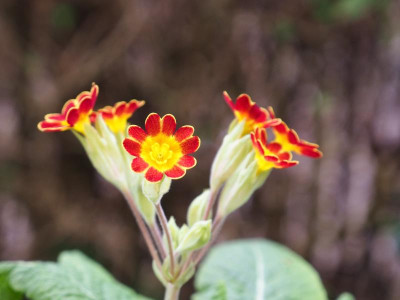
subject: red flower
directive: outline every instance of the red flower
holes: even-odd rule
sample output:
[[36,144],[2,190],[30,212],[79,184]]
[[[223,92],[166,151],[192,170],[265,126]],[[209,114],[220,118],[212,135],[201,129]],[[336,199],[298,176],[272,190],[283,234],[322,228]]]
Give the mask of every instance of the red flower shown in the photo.
[[[307,141],[300,139],[295,130],[289,128],[286,123],[282,122],[281,123],[273,127],[273,131],[275,136],[275,141],[271,144],[277,144],[281,147],[283,151],[296,152],[296,153],[314,158],[321,158],[323,154],[318,149],[319,145],[307,142]],[[275,114],[271,106],[268,109],[270,114],[272,118],[275,118]]]
[[113,107],[111,106],[107,106],[98,110],[97,112],[93,112],[91,116],[91,121],[94,122],[97,116],[97,115],[101,114],[104,120],[110,129],[114,132],[122,132],[126,129],[127,121],[138,108],[142,107],[145,103],[145,101],[132,100],[129,102],[121,101],[116,103]]
[[232,110],[235,116],[239,122],[244,120],[246,122],[245,127],[245,134],[249,133],[257,128],[265,128],[277,125],[282,121],[280,119],[272,118],[267,110],[259,106],[251,100],[250,96],[246,94],[242,94],[238,96],[235,103],[232,100],[226,91],[224,91],[223,94],[225,100]]
[[90,91],[85,91],[81,93],[74,99],[68,100],[64,105],[62,109],[61,113],[57,113],[47,114],[44,121],[41,121],[38,125],[38,129],[44,132],[64,131],[71,129],[75,130],[83,134],[84,132],[84,123],[90,123],[89,116],[91,113],[97,99],[99,89],[97,85],[93,83]]
[[152,113],[147,118],[145,122],[145,132],[141,127],[134,125],[128,128],[129,137],[124,140],[123,144],[127,152],[134,156],[131,166],[133,171],[140,173],[144,172],[147,180],[151,182],[158,182],[163,178],[164,174],[169,177],[175,179],[183,177],[186,173],[186,169],[196,166],[196,159],[188,154],[196,152],[200,145],[200,140],[198,136],[193,136],[194,130],[193,126],[184,126],[180,128],[175,132],[176,126],[176,121],[173,115],[168,114],[161,118],[157,113]]
[[267,144],[267,134],[265,128],[258,128],[253,132],[251,133],[251,137],[252,143],[256,153],[255,157],[258,164],[259,170],[264,171],[268,170],[272,168],[286,168],[294,166],[298,164],[298,161],[291,160],[292,156],[290,152],[284,151],[280,145],[276,143]]

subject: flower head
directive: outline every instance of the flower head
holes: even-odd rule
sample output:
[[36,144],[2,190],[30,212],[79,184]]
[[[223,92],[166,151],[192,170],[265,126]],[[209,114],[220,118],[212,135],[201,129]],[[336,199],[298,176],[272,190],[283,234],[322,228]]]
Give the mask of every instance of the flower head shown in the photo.
[[[295,130],[289,128],[286,123],[282,122],[281,123],[273,127],[273,131],[275,136],[275,141],[271,144],[281,147],[283,151],[295,152],[295,153],[307,156],[314,158],[319,158],[323,156],[322,152],[318,150],[319,145],[307,142],[307,141],[300,139]],[[275,118],[275,114],[271,106],[268,109],[271,117]]]
[[99,89],[97,85],[93,83],[90,91],[85,91],[79,94],[75,99],[71,99],[66,102],[63,107],[61,113],[54,113],[45,115],[45,119],[38,124],[38,129],[45,132],[63,131],[71,129],[75,130],[83,134],[84,132],[84,124],[90,122],[89,117],[96,102],[99,91]]
[[223,95],[226,102],[232,110],[235,116],[238,121],[245,121],[245,134],[249,133],[257,128],[265,128],[279,124],[281,121],[280,119],[272,118],[267,110],[259,106],[251,100],[250,96],[246,94],[242,94],[238,96],[235,103],[232,100],[226,91],[224,90]]
[[129,102],[121,101],[116,103],[113,107],[111,106],[107,106],[98,110],[97,112],[93,112],[91,116],[91,121],[94,122],[97,116],[100,114],[110,129],[115,133],[124,131],[127,125],[127,121],[138,108],[142,107],[145,103],[145,101],[132,100]]
[[297,165],[298,161],[291,160],[292,156],[290,152],[284,151],[280,145],[276,143],[267,143],[267,134],[265,128],[258,128],[253,132],[251,134],[251,138],[253,146],[255,150],[255,157],[257,161],[259,171],[265,171],[269,170],[273,168],[278,168],[278,169],[291,167]]
[[200,145],[200,140],[198,136],[193,136],[194,130],[193,126],[184,126],[180,128],[175,132],[176,126],[176,121],[173,115],[168,114],[160,118],[159,114],[153,113],[146,118],[145,127],[146,131],[137,125],[130,126],[128,130],[129,136],[124,140],[123,144],[128,153],[135,156],[131,164],[132,170],[138,173],[144,172],[147,180],[151,182],[158,182],[163,178],[164,174],[169,177],[175,179],[180,178],[185,175],[187,169],[196,166],[196,159],[188,154],[196,152]]

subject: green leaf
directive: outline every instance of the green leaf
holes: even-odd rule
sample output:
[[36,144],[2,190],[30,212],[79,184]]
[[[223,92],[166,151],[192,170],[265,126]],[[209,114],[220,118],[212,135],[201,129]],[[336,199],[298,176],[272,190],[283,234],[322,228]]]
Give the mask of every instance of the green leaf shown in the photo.
[[11,286],[9,282],[9,275],[16,265],[16,263],[9,262],[6,263],[0,263],[0,299],[5,300],[18,300],[22,299],[22,293],[15,291]]
[[[104,268],[81,253],[76,251],[68,251],[62,253],[58,259],[58,263],[44,262],[18,262],[14,267],[9,274],[9,280],[11,287],[15,290],[24,293],[30,300],[105,300],[146,300],[147,298],[139,295],[129,288],[116,281]],[[5,267],[5,263],[1,263],[0,269]]]
[[287,248],[274,242],[263,240],[247,240],[231,242],[218,246],[212,250],[200,267],[195,280],[195,286],[198,292],[191,299],[196,300],[239,300],[243,299],[250,300],[298,300],[323,300],[327,299],[326,292],[316,271],[302,258]]

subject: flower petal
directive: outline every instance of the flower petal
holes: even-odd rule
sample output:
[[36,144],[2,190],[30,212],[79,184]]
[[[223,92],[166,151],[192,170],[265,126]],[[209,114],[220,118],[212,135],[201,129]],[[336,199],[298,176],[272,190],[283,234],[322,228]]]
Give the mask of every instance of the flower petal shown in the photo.
[[150,167],[145,174],[146,181],[147,180],[151,182],[156,182],[160,181],[163,177],[163,173],[160,172],[155,169],[156,168]]
[[65,120],[65,116],[61,115],[63,114],[56,113],[52,113],[50,114],[46,114],[45,116],[45,120],[64,121]]
[[69,125],[70,124],[72,127],[79,119],[79,112],[77,108],[72,108],[67,112],[66,119]]
[[180,178],[184,176],[186,172],[185,170],[177,166],[175,166],[169,170],[168,169],[165,173],[165,175],[171,178],[176,179]]
[[192,136],[194,132],[194,128],[191,126],[187,125],[179,128],[176,132],[174,136],[177,141],[180,142]]
[[182,150],[182,154],[184,154],[184,155],[193,153],[197,151],[200,145],[200,141],[199,137],[195,136],[192,137],[187,139],[183,141],[180,145]]
[[38,129],[41,131],[45,132],[49,132],[64,131],[70,128],[69,126],[64,124],[61,122],[41,121],[38,125]]
[[149,115],[145,121],[145,127],[148,134],[152,136],[157,135],[161,130],[161,120],[160,116],[156,113],[153,113]]
[[137,157],[133,159],[131,165],[132,170],[138,173],[140,173],[146,170],[149,166],[142,158],[138,157]]
[[187,155],[185,155],[178,161],[178,165],[179,165],[185,168],[191,168],[195,166],[196,164],[197,163],[195,158],[191,156]]
[[170,114],[166,114],[162,119],[162,132],[167,135],[170,136],[174,134],[176,127],[176,120],[174,116]]
[[76,101],[75,99],[71,99],[67,101],[64,105],[62,109],[62,110],[61,114],[66,117],[67,114],[70,109],[76,107]]
[[119,117],[120,116],[125,112],[127,106],[126,102],[123,101],[116,103],[114,106],[115,115]]
[[88,97],[87,97],[83,99],[82,100],[79,104],[79,114],[87,114],[93,108],[92,104],[92,100]]
[[223,96],[225,101],[234,112],[235,108],[235,107],[233,102],[229,95],[225,90],[223,93]]
[[245,112],[249,112],[250,109],[252,104],[252,100],[251,100],[249,95],[245,94],[242,94],[237,97],[235,105],[235,110],[242,113]]
[[148,136],[146,132],[140,127],[136,125],[129,126],[128,133],[131,137],[139,142],[143,142],[146,138]]
[[323,156],[322,152],[315,148],[304,147],[300,148],[299,153],[312,158],[321,158]]
[[145,103],[145,101],[131,100],[127,105],[127,107],[125,111],[126,114],[132,115],[138,108],[142,107]]
[[141,144],[129,138],[125,138],[123,142],[123,145],[127,152],[133,156],[140,156],[141,148]]

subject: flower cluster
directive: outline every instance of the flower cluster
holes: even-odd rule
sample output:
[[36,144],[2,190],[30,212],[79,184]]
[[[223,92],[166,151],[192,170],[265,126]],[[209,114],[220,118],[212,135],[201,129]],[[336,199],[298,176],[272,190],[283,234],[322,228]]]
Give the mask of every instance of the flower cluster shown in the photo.
[[[293,158],[293,153],[316,158],[323,157],[317,145],[300,139],[295,131],[279,118],[276,117],[272,108],[265,109],[259,106],[246,94],[239,95],[234,103],[226,91],[223,96],[235,116],[213,162],[210,178],[210,187],[193,200],[188,209],[186,223],[179,227],[172,216],[168,222],[161,205],[161,199],[169,191],[172,179],[178,179],[184,176],[187,170],[194,167],[198,161],[192,156],[200,147],[200,138],[194,135],[194,127],[187,125],[178,128],[174,115],[168,114],[161,117],[156,113],[149,114],[143,128],[136,125],[128,126],[128,120],[136,110],[144,105],[144,101],[132,100],[128,102],[121,101],[112,106],[107,106],[96,111],[94,109],[99,92],[98,86],[93,84],[90,91],[84,91],[75,98],[67,101],[62,109],[61,113],[49,114],[38,125],[39,130],[49,132],[71,130],[80,141],[93,165],[103,177],[119,189],[125,197],[137,221],[153,259],[153,268],[156,275],[165,286],[180,286],[192,277],[197,264],[204,254],[207,245],[227,216],[244,204],[265,181],[273,169],[289,168],[298,164]],[[267,130],[274,136],[271,140],[268,136]]]

